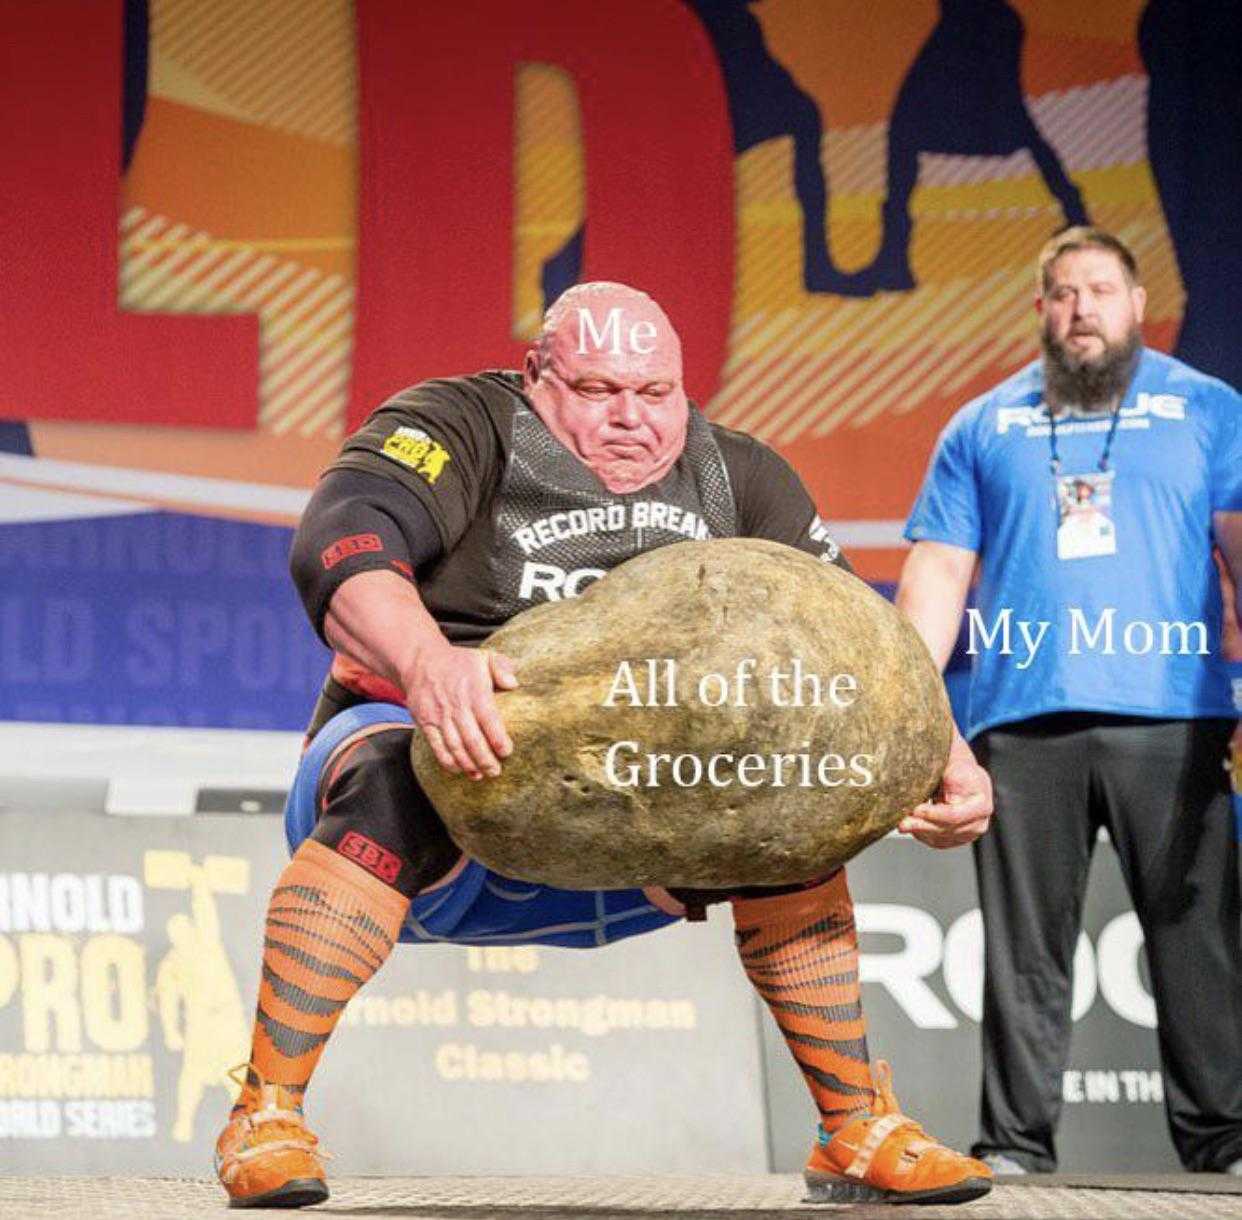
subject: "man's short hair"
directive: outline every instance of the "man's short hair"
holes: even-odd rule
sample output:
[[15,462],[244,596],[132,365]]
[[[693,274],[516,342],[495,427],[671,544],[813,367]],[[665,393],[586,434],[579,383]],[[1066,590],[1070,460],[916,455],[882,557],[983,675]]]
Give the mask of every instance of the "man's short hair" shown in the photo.
[[1131,286],[1137,285],[1140,279],[1136,260],[1131,250],[1116,236],[1102,229],[1092,226],[1074,226],[1065,229],[1054,235],[1041,249],[1037,262],[1037,285],[1041,296],[1048,290],[1051,265],[1063,255],[1075,251],[1092,248],[1104,250],[1115,255],[1121,263]]

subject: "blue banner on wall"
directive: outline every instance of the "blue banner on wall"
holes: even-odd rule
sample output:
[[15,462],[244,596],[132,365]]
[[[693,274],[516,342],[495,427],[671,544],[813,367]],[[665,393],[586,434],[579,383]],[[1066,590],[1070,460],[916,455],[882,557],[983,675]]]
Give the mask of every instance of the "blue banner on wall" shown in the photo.
[[287,572],[290,528],[172,513],[148,513],[5,525],[0,534],[0,720],[296,730],[303,729],[331,658],[309,625]]

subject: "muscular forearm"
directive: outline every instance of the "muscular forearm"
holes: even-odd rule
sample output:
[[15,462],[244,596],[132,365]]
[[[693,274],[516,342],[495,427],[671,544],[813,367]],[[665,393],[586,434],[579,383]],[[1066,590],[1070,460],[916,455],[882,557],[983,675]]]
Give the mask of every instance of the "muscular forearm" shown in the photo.
[[1242,585],[1242,512],[1219,512],[1214,515],[1213,525],[1215,538],[1222,563],[1221,579],[1222,585],[1222,599],[1227,612],[1232,609],[1232,621],[1226,624],[1226,633],[1234,638],[1242,631],[1242,598],[1239,594],[1239,589]]
[[363,572],[342,583],[332,596],[325,621],[325,635],[332,646],[372,672],[399,686],[415,723],[419,726],[441,765],[451,771],[463,771],[474,779],[500,774],[500,763],[513,749],[493,696],[494,688],[512,689],[518,685],[511,659],[493,651],[451,645],[426,608],[413,583],[391,572]]
[[395,573],[372,571],[357,574],[341,584],[331,598],[324,624],[326,638],[333,647],[368,670],[393,682],[408,694],[420,656],[428,650],[449,647],[448,641],[426,608],[415,586]]
[[[904,568],[895,602],[918,630],[938,666],[943,669],[952,652],[976,560],[975,552],[945,544],[923,541],[913,546]],[[938,794],[903,818],[898,828],[932,847],[947,848],[971,842],[986,831],[993,810],[991,780],[976,761],[969,745],[954,723],[949,754]]]
[[938,667],[943,669],[949,660],[957,636],[975,562],[974,553],[939,543],[919,542],[913,547],[906,561],[896,596],[896,605],[907,616],[918,631]]

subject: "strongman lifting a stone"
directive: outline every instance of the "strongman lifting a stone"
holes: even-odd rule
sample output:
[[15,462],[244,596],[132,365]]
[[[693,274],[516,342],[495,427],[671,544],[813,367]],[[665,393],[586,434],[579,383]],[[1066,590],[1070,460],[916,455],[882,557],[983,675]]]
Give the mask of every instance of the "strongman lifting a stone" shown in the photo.
[[[575,596],[593,580],[635,556],[689,538],[764,538],[844,566],[797,475],[777,454],[751,438],[708,423],[684,396],[680,342],[663,310],[643,293],[612,283],[570,288],[550,310],[520,374],[496,372],[423,383],[388,400],[347,443],[311,498],[294,543],[293,572],[313,623],[336,653],[286,811],[293,858],[275,885],[268,912],[254,1042],[244,1086],[217,1148],[217,1170],[234,1206],[301,1206],[327,1198],[324,1174],[302,1114],[302,1096],[343,1007],[386,960],[396,940],[525,943],[588,947],[663,927],[715,900],[731,902],[742,967],[771,1010],[805,1078],[819,1115],[819,1131],[806,1171],[813,1199],[964,1202],[990,1189],[987,1167],[940,1145],[900,1112],[882,1063],[871,1069],[862,1017],[853,908],[841,867],[802,884],[707,891],[654,889],[576,890],[524,885],[522,902],[507,902],[488,881],[488,868],[459,851],[413,773],[409,744],[417,730],[444,772],[489,785],[513,750],[495,694],[517,689],[523,674],[503,653],[478,647],[519,612],[539,602]],[[899,829],[938,849],[965,844],[985,831],[992,807],[989,782],[960,737],[955,737],[938,794],[901,819]],[[710,788],[686,792],[686,801],[716,800]]]

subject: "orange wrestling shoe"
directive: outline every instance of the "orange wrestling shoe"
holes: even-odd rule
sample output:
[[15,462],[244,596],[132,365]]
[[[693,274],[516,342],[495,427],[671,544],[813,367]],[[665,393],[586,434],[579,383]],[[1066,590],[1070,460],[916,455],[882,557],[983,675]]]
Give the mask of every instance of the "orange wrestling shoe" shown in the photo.
[[918,1123],[902,1114],[891,1087],[891,1074],[888,1063],[878,1060],[873,1067],[876,1095],[871,1114],[851,1121],[830,1137],[821,1131],[803,1174],[809,1191],[806,1201],[816,1203],[962,1203],[990,1192],[993,1174],[984,1163],[951,1150],[927,1135]]
[[247,1108],[231,1119],[218,1138],[215,1154],[216,1173],[229,1196],[231,1207],[297,1208],[325,1201],[329,1194],[320,1158],[327,1155],[316,1151],[317,1137],[310,1131],[290,1094],[279,1086],[262,1082],[257,1089],[235,1074],[248,1071],[245,1065],[228,1073],[243,1086],[239,1101]]

